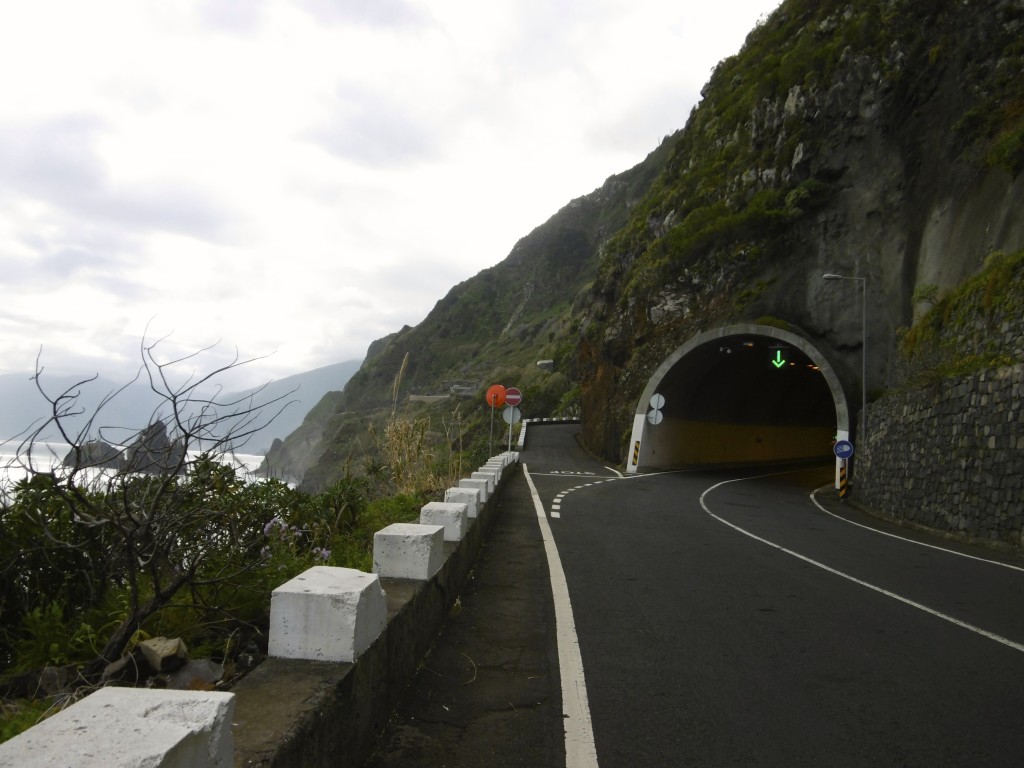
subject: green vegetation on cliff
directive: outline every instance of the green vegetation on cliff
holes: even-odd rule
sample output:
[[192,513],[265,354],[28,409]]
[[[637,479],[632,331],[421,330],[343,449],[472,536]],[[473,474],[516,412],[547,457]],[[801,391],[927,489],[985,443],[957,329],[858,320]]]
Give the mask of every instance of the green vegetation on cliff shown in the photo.
[[901,335],[900,348],[901,355],[900,382],[903,386],[934,385],[951,378],[990,368],[1024,363],[1024,295],[1024,250],[1011,254],[993,252],[986,260],[983,270],[937,301],[919,321]]
[[[790,0],[749,34],[742,52],[719,63],[702,93],[704,98],[675,143],[665,171],[634,210],[628,224],[608,241],[599,270],[599,289],[623,302],[646,299],[657,289],[685,276],[711,275],[728,263],[786,258],[787,235],[798,220],[828,204],[842,183],[843,168],[830,165],[826,156],[837,135],[850,133],[861,114],[880,109],[885,131],[895,133],[936,92],[949,97],[947,77],[955,76],[956,99],[944,104],[945,142],[956,141],[957,152],[974,164],[1002,165],[1017,174],[1024,160],[1024,12],[1008,3],[984,3],[982,8],[942,2],[815,2]],[[963,24],[965,14],[992,13],[991,24]]]

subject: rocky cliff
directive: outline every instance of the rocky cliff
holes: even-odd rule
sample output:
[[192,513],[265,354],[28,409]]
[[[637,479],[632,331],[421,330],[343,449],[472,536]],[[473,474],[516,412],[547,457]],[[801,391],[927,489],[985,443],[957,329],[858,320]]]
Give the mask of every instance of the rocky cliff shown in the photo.
[[[542,409],[578,402],[589,447],[613,461],[621,461],[635,403],[652,369],[696,332],[719,323],[763,319],[797,329],[833,354],[852,381],[859,381],[861,332],[857,284],[822,281],[825,271],[868,278],[869,396],[891,384],[898,330],[913,323],[917,298],[935,299],[976,272],[989,252],[1024,248],[1024,77],[1024,1],[867,0],[860,2],[789,0],[749,34],[742,51],[717,65],[685,127],[664,141],[642,164],[573,202],[521,241],[503,262],[453,289],[421,324],[380,340],[325,420],[313,450],[336,464],[344,415],[385,407],[397,396],[467,391],[507,377],[527,390],[526,402]],[[533,362],[553,358],[558,378],[542,379]],[[406,369],[399,394],[391,386],[404,362]]]
[[915,292],[942,293],[977,271],[990,251],[1024,246],[1024,177],[1024,85],[1024,4],[1017,2],[888,2],[788,2],[749,35],[741,53],[719,64],[673,151],[663,176],[604,250],[585,325],[578,370],[583,390],[584,430],[590,446],[608,458],[621,459],[634,404],[652,368],[693,333],[714,324],[770,317],[801,330],[853,370],[860,361],[860,308],[854,285],[822,281],[825,271],[868,278],[869,394],[890,384],[895,333],[913,321]]

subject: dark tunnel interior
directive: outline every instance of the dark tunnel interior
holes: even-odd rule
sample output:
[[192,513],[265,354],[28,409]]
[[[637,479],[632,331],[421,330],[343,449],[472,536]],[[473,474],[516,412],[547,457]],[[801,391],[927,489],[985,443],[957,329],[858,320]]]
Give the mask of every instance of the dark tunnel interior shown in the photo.
[[648,464],[654,467],[772,462],[829,457],[837,422],[834,396],[817,363],[799,348],[771,337],[752,334],[719,338],[696,347],[680,359],[661,380],[657,392],[664,397],[661,422],[648,428]]

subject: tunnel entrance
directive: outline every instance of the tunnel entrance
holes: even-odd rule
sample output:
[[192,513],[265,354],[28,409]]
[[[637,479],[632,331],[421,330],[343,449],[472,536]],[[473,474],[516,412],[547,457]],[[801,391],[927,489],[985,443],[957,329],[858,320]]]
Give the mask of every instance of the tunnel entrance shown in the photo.
[[744,324],[720,328],[696,335],[666,359],[650,378],[635,412],[627,472],[636,472],[695,466],[730,465],[832,457],[832,439],[849,437],[849,414],[846,398],[835,372],[822,353],[803,337],[772,326]]

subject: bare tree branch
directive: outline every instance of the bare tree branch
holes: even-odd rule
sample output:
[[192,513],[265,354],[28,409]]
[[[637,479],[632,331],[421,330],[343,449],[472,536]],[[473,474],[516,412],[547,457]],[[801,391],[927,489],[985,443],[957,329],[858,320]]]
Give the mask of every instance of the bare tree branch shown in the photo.
[[[170,337],[144,338],[138,346],[142,362],[133,380],[105,394],[89,415],[83,404],[83,393],[99,376],[85,378],[59,392],[49,392],[39,354],[34,377],[36,388],[49,405],[47,417],[27,430],[17,448],[17,465],[40,483],[39,504],[21,502],[29,483],[18,486],[18,513],[37,533],[38,549],[20,548],[8,563],[0,561],[0,574],[15,573],[18,563],[34,556],[44,563],[62,553],[75,553],[75,579],[86,580],[95,600],[111,587],[127,590],[127,611],[83,673],[86,679],[96,679],[108,663],[118,658],[146,618],[170,604],[181,590],[195,590],[227,582],[258,565],[258,558],[240,556],[259,549],[266,520],[240,519],[224,498],[225,488],[235,480],[235,469],[226,464],[236,451],[289,406],[293,392],[258,402],[267,385],[241,396],[224,399],[218,379],[240,367],[265,358],[242,359],[236,350],[230,361],[201,374],[194,368],[216,345],[168,359],[161,358],[161,347]],[[117,398],[142,378],[159,400],[146,425],[103,425],[101,419]],[[65,457],[58,457],[43,438],[54,433],[71,447]],[[83,426],[72,427],[73,420],[88,415]],[[126,440],[111,439],[117,434],[135,436]],[[44,469],[41,453],[47,451]]]

